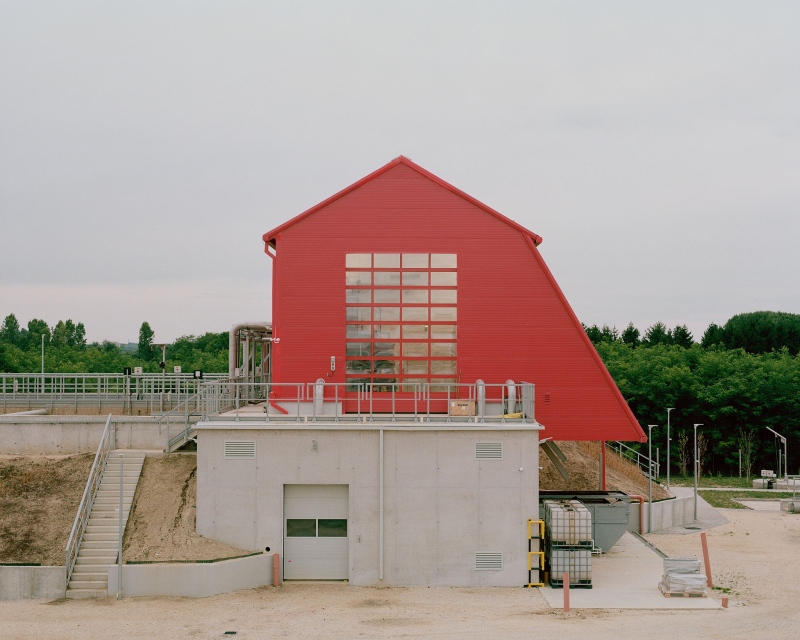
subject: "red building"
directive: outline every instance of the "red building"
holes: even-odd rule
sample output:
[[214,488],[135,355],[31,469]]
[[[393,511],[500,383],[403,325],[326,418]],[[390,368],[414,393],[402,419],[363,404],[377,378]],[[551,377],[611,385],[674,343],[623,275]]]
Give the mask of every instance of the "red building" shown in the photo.
[[364,390],[371,389],[373,401],[386,404],[393,397],[398,411],[413,411],[416,405],[441,402],[464,393],[462,386],[482,380],[490,386],[511,380],[535,384],[536,419],[545,427],[544,436],[559,440],[647,440],[538,251],[540,237],[401,156],[356,183],[264,235],[265,250],[273,259],[273,326],[272,377],[273,383],[310,383],[320,378],[339,385],[336,396],[346,395],[345,411],[352,411],[365,401]]

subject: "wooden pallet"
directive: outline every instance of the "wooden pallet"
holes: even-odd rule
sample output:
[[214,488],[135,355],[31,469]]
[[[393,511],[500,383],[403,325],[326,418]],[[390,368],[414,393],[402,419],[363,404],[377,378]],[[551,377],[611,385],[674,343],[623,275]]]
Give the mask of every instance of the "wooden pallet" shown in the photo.
[[677,592],[666,591],[662,583],[658,584],[659,589],[665,597],[707,597],[707,593],[693,593],[685,592],[681,591]]

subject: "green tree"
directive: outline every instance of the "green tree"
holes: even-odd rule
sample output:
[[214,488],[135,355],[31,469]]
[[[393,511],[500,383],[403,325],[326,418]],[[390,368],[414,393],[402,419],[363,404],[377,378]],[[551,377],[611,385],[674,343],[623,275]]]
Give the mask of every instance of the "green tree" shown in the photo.
[[638,329],[630,322],[626,329],[622,332],[621,337],[622,342],[632,347],[636,347],[641,343],[640,337],[640,333]]
[[40,346],[42,337],[43,335],[45,337],[44,344],[49,344],[51,335],[50,328],[44,320],[38,319],[31,319],[27,325],[27,336],[26,345],[27,349],[34,349]]
[[708,348],[714,345],[719,344],[724,345],[724,333],[721,327],[715,323],[711,323],[707,328],[704,333],[701,340],[701,346]]
[[645,332],[643,342],[645,346],[668,345],[672,343],[672,340],[670,332],[664,323],[660,321],[650,327]]
[[153,358],[153,352],[151,348],[153,342],[154,332],[147,321],[142,323],[139,331],[138,350],[138,357],[147,362],[151,361]]
[[693,337],[691,333],[685,325],[677,325],[672,332],[672,343],[683,348],[690,348],[694,343]]
[[19,346],[21,336],[19,323],[15,315],[13,313],[6,316],[0,329],[0,341],[10,345]]

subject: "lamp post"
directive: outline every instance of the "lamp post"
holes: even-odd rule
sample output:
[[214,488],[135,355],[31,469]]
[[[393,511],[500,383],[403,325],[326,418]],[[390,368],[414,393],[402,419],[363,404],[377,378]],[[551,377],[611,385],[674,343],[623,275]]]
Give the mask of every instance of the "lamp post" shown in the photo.
[[[783,436],[774,430],[768,427],[766,427],[769,431],[773,433],[776,437],[780,438],[784,447],[784,477],[788,482],[788,473],[787,450],[787,439]],[[778,470],[778,475],[780,475],[780,464]]]
[[697,438],[697,430],[699,426],[703,426],[703,422],[698,424],[694,424],[694,522],[698,519],[697,515],[698,493],[697,495],[698,487],[698,461]]
[[652,478],[653,472],[652,449],[652,428],[659,426],[657,425],[648,425],[648,448],[649,446],[648,461],[649,468],[648,477],[648,498],[649,502],[648,507],[648,533],[652,532]]
[[667,489],[671,488],[670,487],[670,451],[671,447],[670,426],[670,412],[675,408],[667,408],[667,458],[666,462],[667,474],[666,481]]

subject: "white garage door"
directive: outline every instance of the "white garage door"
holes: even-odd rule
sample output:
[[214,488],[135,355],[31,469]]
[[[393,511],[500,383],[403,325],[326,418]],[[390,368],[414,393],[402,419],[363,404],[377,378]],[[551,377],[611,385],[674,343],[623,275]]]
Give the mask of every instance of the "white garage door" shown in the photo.
[[344,580],[349,578],[348,563],[348,524],[349,502],[348,485],[284,485],[284,579]]

